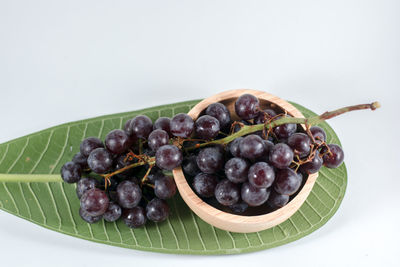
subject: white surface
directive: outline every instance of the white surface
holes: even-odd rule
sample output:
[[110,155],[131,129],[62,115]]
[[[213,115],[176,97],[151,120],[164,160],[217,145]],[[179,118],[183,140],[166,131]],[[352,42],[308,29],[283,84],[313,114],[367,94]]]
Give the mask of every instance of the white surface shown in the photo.
[[337,213],[325,226],[303,239],[277,248],[250,254],[230,256],[186,256],[149,253],[119,248],[90,242],[53,232],[1,211],[0,216],[0,253],[2,266],[112,266],[247,266],[264,264],[270,266],[399,266],[399,187],[399,143],[400,37],[400,1],[131,1],[30,1],[0,0],[0,88],[1,92],[0,119],[0,142],[65,122],[111,113],[133,110],[156,105],[206,97],[224,89],[243,88],[262,89],[320,112],[342,106],[379,100],[383,107],[376,112],[364,111],[345,115],[330,122],[338,134],[345,150],[349,181],[345,198]]

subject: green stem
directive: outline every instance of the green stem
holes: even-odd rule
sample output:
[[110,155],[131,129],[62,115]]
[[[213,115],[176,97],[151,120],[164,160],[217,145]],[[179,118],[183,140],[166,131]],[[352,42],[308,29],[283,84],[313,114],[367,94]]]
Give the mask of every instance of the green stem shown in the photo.
[[58,174],[0,174],[0,182],[62,182],[61,176]]

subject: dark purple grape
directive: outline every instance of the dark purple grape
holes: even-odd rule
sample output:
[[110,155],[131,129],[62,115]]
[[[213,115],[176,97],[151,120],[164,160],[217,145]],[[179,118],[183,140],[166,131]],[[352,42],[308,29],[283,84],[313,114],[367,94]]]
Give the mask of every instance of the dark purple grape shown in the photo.
[[288,203],[289,199],[289,196],[287,195],[283,195],[278,193],[273,190],[270,195],[267,201],[267,204],[274,209],[276,209],[280,208],[284,206]]
[[83,170],[88,168],[87,160],[87,156],[86,158],[81,152],[76,153],[73,157],[71,161],[81,166],[82,171]]
[[111,170],[113,164],[113,160],[111,155],[106,149],[102,148],[97,148],[91,152],[88,158],[88,165],[90,169],[94,172],[98,174],[103,174]]
[[227,161],[225,165],[225,174],[226,176],[231,182],[236,183],[242,183],[246,181],[247,179],[249,168],[249,163],[245,160],[244,159],[235,157]]
[[156,180],[154,185],[154,192],[156,196],[157,197],[161,199],[168,199],[174,196],[176,192],[176,186],[175,182],[173,178],[169,176],[163,176]]
[[245,120],[249,120],[254,118],[258,115],[259,111],[259,100],[254,96],[249,94],[245,94],[243,95],[242,95],[236,100],[235,105],[235,111],[237,115],[241,118]]
[[159,222],[163,221],[168,218],[169,214],[169,207],[167,203],[163,200],[156,198],[154,198],[147,204],[146,209],[146,215],[148,219],[154,222]]
[[80,180],[81,178],[81,166],[78,164],[71,161],[64,164],[61,169],[61,176],[64,181],[68,183],[74,183]]
[[[286,139],[290,136],[296,132],[297,128],[297,124],[294,124],[290,123],[288,124],[283,124],[275,127],[274,130],[275,135],[279,138],[277,139]],[[281,116],[277,118],[275,119],[277,120],[282,118],[282,116]],[[293,116],[287,115],[285,116],[287,117],[291,117]]]
[[107,209],[109,205],[109,199],[106,193],[103,191],[97,188],[93,188],[88,190],[82,195],[82,196],[80,200],[80,205],[83,210],[91,216],[99,216],[104,214]]
[[147,177],[147,179],[149,182],[154,184],[156,180],[164,176],[163,172],[156,166],[154,166],[151,170]]
[[229,125],[231,120],[230,113],[226,106],[224,104],[220,103],[213,103],[208,106],[205,112],[206,114],[215,118],[219,121],[220,125],[221,130],[222,129]]
[[344,159],[344,153],[340,146],[336,144],[328,144],[329,150],[330,148],[330,154],[328,151],[325,147],[321,150],[321,153],[324,154],[323,159],[323,165],[326,167],[331,168],[335,168],[339,167],[342,163]]
[[224,162],[222,150],[217,147],[209,147],[201,150],[200,151],[196,159],[197,164],[200,170],[205,173],[211,174],[216,172],[222,169],[223,167]]
[[241,157],[239,145],[241,141],[242,139],[243,141],[243,137],[239,137],[237,138],[230,143],[229,144],[229,150],[231,154],[235,157]]
[[245,202],[239,202],[230,206],[229,207],[232,212],[236,214],[242,214],[248,209],[249,205]]
[[207,115],[203,115],[196,120],[195,125],[195,132],[197,137],[201,139],[207,139],[205,140],[213,139],[217,136],[220,130],[220,126],[219,121],[215,118],[211,116]]
[[313,136],[317,143],[321,143],[325,141],[326,141],[326,134],[324,130],[320,127],[316,126],[312,126],[310,129],[311,132]]
[[233,183],[227,179],[224,179],[216,185],[214,194],[217,201],[221,204],[225,206],[230,206],[238,202],[240,197],[240,192],[239,187],[237,184]]
[[131,126],[131,119],[129,120],[127,120],[124,126],[124,130],[125,132],[128,136],[132,136],[133,134]]
[[309,162],[305,163],[300,166],[300,170],[305,173],[310,174],[318,172],[320,168],[321,168],[323,163],[323,159],[320,156],[320,154],[318,150],[317,150],[314,158]]
[[195,155],[191,155],[189,156],[184,158],[182,164],[182,168],[185,174],[192,176],[194,176],[201,172],[199,168],[198,168],[196,160],[197,156]]
[[97,222],[101,220],[102,219],[102,215],[96,216],[92,216],[90,215],[85,211],[81,208],[79,210],[79,214],[82,219],[88,223],[92,224]]
[[172,136],[170,129],[170,125],[171,119],[166,117],[160,117],[155,121],[153,126],[153,130],[160,129],[166,131],[168,133],[169,137],[173,137]]
[[138,206],[130,209],[124,209],[122,214],[122,218],[124,222],[128,227],[133,228],[138,228],[144,225],[146,225],[145,224],[147,220],[144,209],[142,207]]
[[131,120],[130,128],[131,128],[132,135],[136,136],[137,138],[141,138],[146,139],[149,135],[152,130],[153,130],[153,126],[152,122],[150,118],[144,115],[139,115],[132,119]]
[[262,124],[265,122],[266,118],[267,120],[272,118],[278,115],[276,113],[274,110],[270,109],[266,109],[262,111],[258,113],[258,114],[254,119],[254,124]]
[[132,208],[138,205],[142,197],[142,192],[139,186],[135,183],[131,181],[125,180],[120,183],[117,187],[116,191],[119,205],[124,208]]
[[269,156],[269,160],[272,165],[277,168],[283,169],[289,166],[293,160],[294,154],[291,148],[287,145],[283,143],[277,143],[271,150]]
[[189,138],[192,133],[194,129],[194,121],[189,115],[182,113],[175,115],[172,119],[170,123],[170,130],[173,135],[178,137]]
[[169,142],[169,136],[167,132],[163,130],[159,129],[156,129],[151,132],[148,138],[148,145],[153,151],[157,151],[158,148],[162,146],[167,145]]
[[130,144],[131,144],[128,136],[123,130],[115,129],[108,133],[105,139],[105,145],[108,150],[112,153],[116,154],[120,154],[124,152],[129,148]]
[[311,140],[309,136],[303,133],[293,133],[288,139],[287,143],[293,150],[296,153],[301,157],[307,156],[310,152]]
[[242,200],[248,204],[250,206],[259,206],[265,203],[267,200],[269,196],[270,192],[270,190],[266,188],[259,188],[255,187],[249,183],[247,182],[243,184],[241,188],[241,196]]
[[111,202],[110,203],[107,210],[106,211],[103,215],[103,219],[109,222],[113,222],[117,220],[121,217],[122,211],[121,207],[118,204]]
[[267,188],[271,186],[275,179],[275,172],[273,168],[268,163],[262,162],[257,162],[251,166],[248,173],[248,177],[249,183],[255,187],[260,188]]
[[93,137],[88,137],[81,142],[80,147],[80,151],[83,156],[88,157],[89,155],[94,149],[99,148],[104,148],[104,146],[102,142],[99,138]]
[[156,158],[156,165],[160,168],[164,170],[172,170],[177,167],[182,163],[182,159],[183,159],[182,153],[176,146],[172,145],[164,145],[157,150],[155,158]]
[[291,195],[295,193],[300,188],[302,180],[302,177],[292,170],[293,169],[285,168],[287,169],[282,169],[277,171],[276,176],[276,180],[274,188],[277,193],[285,195]]
[[193,180],[192,185],[194,189],[194,190],[199,196],[207,198],[214,196],[214,194],[215,188],[218,182],[218,180],[216,176],[212,174],[200,173],[193,178]]
[[260,157],[264,155],[265,151],[265,147],[262,138],[256,135],[252,134],[245,137],[241,140],[239,144],[240,154],[243,157],[250,159],[255,159]]
[[77,182],[76,192],[79,199],[81,198],[84,193],[88,190],[98,187],[100,185],[99,183],[96,179],[88,177],[84,177]]

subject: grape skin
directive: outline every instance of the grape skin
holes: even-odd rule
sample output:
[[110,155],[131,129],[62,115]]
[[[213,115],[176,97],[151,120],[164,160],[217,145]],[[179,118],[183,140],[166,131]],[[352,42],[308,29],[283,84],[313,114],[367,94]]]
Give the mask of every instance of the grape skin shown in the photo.
[[289,199],[289,196],[287,195],[283,195],[278,193],[273,190],[270,195],[267,201],[267,204],[274,209],[276,209],[280,208],[284,206],[288,203]]
[[247,182],[243,184],[241,190],[241,196],[242,200],[248,204],[250,206],[259,206],[265,203],[268,199],[270,192],[270,190],[266,188],[259,188],[255,187],[249,183]]
[[229,144],[229,150],[231,154],[235,157],[241,157],[241,155],[239,145],[241,141],[242,139],[243,141],[243,137],[238,137]]
[[236,157],[227,161],[225,165],[225,173],[226,177],[232,182],[235,183],[242,183],[246,181],[247,179],[249,168],[249,163],[245,160],[241,158],[236,158]]
[[117,190],[116,188],[118,202],[121,207],[126,208],[132,208],[138,205],[142,197],[142,192],[139,186],[135,183],[131,181],[126,180],[117,185]]
[[214,175],[213,174],[199,173],[194,178],[192,184],[194,190],[199,196],[207,198],[214,196],[214,194],[215,188],[218,182],[218,178]]
[[326,148],[323,148],[321,151],[322,154],[324,154],[323,159],[323,165],[328,168],[335,168],[339,167],[342,163],[344,159],[344,153],[340,146],[339,146],[335,144],[328,144],[328,146],[330,150],[331,153],[328,152]]
[[221,151],[218,147],[209,147],[201,150],[198,155],[196,159],[197,164],[200,170],[205,173],[212,174],[222,169],[224,161],[222,152]]
[[79,214],[82,219],[86,222],[92,224],[97,222],[101,220],[102,218],[101,214],[100,216],[92,216],[90,215],[85,211],[81,208],[79,210]]
[[146,225],[145,224],[147,220],[144,209],[139,206],[137,206],[130,209],[124,209],[122,214],[122,218],[124,222],[128,227],[133,228],[138,228],[144,225]]
[[287,144],[296,152],[302,157],[306,156],[309,154],[311,145],[311,141],[310,137],[303,133],[294,133],[288,138],[288,142]]
[[147,204],[146,209],[146,215],[148,219],[154,222],[161,222],[168,218],[169,214],[169,207],[167,203],[163,200],[156,198],[154,198]]
[[[295,124],[290,123],[288,124],[284,124],[274,127],[274,133],[278,138],[279,139],[286,139],[296,132],[297,128],[297,125]],[[276,118],[275,120],[281,119],[283,115],[281,116]],[[285,116],[290,117],[292,117],[293,116],[287,115]]]
[[95,188],[98,186],[99,186],[99,184],[98,180],[94,179],[95,178],[84,177],[77,182],[76,192],[79,199],[80,199],[85,192],[90,189]]
[[131,120],[130,127],[132,134],[138,138],[141,138],[146,139],[149,135],[153,128],[153,126],[152,122],[150,118],[144,115],[141,115],[137,116]]
[[105,192],[97,188],[94,188],[87,190],[82,196],[80,200],[80,205],[81,207],[88,215],[93,216],[99,216],[104,214],[107,209],[109,205],[109,201],[108,197]]
[[121,207],[115,203],[111,202],[110,203],[107,210],[106,211],[103,215],[103,219],[107,221],[108,222],[112,222],[116,221],[121,217],[122,211]]
[[98,174],[103,174],[109,171],[113,165],[113,161],[111,155],[106,149],[102,148],[95,148],[90,154],[88,158],[88,164],[90,169],[94,172]]
[[250,159],[255,159],[260,157],[264,155],[265,151],[265,146],[262,138],[256,135],[252,134],[245,137],[241,140],[239,144],[240,154],[242,157]]
[[170,125],[171,119],[166,117],[160,117],[154,122],[153,129],[153,130],[160,129],[166,131],[168,133],[169,137],[173,137],[172,136],[170,129]]
[[238,202],[240,197],[240,193],[239,188],[237,184],[233,183],[227,179],[225,179],[220,182],[217,185],[214,192],[216,200],[222,205],[226,206],[230,206]]
[[156,196],[157,197],[161,199],[168,199],[174,196],[176,192],[176,186],[175,182],[173,178],[169,176],[163,176],[158,179],[155,182],[154,192]]
[[269,160],[272,165],[277,168],[282,169],[283,169],[289,166],[293,160],[294,154],[291,148],[287,145],[283,143],[277,143],[271,150],[269,156]]
[[189,115],[182,113],[175,115],[172,119],[170,123],[170,130],[173,135],[177,137],[188,138],[192,133],[194,129],[194,121]]
[[124,152],[129,148],[130,144],[128,135],[123,131],[118,129],[116,129],[108,133],[105,139],[105,145],[108,150],[112,153],[116,154],[120,154]]
[[274,188],[277,193],[284,195],[291,195],[298,191],[301,185],[302,180],[301,176],[296,173],[292,169],[286,168],[287,169],[282,169],[277,171],[276,176],[276,180]]
[[87,156],[86,158],[81,152],[76,153],[73,157],[71,161],[81,166],[82,171],[83,170],[88,168],[87,160]]
[[80,151],[83,156],[88,157],[91,152],[95,149],[98,148],[103,148],[104,146],[102,142],[99,138],[93,137],[88,137],[81,142],[80,147]]
[[220,130],[220,126],[219,121],[215,118],[211,116],[207,115],[202,116],[196,120],[195,125],[195,131],[196,135],[198,138],[207,140],[214,139],[218,134]]
[[68,183],[73,183],[78,182],[81,178],[81,166],[73,162],[68,162],[64,164],[61,169],[61,176],[64,181]]
[[301,165],[300,168],[301,171],[306,173],[309,174],[315,173],[318,172],[321,167],[322,167],[323,161],[318,150],[317,150],[313,159],[310,161]]
[[169,136],[167,132],[163,130],[159,129],[156,129],[151,132],[148,138],[148,144],[151,149],[155,152],[156,152],[158,148],[164,145],[167,145],[169,141]]
[[274,110],[270,109],[266,109],[262,111],[254,118],[254,124],[261,124],[265,123],[265,119],[270,119],[278,115],[276,113]]
[[177,167],[182,163],[183,158],[182,153],[176,146],[172,145],[164,145],[157,150],[156,155],[156,165],[160,168],[164,170],[172,170]]
[[237,115],[241,118],[245,120],[249,120],[254,118],[258,115],[259,111],[259,99],[254,96],[249,94],[245,94],[243,95],[242,95],[236,100],[235,105],[235,111]]
[[268,164],[264,162],[257,162],[250,167],[248,174],[248,179],[250,184],[255,187],[260,188],[267,188],[271,186],[275,179],[275,173],[273,167],[272,167]]
[[326,141],[326,134],[324,130],[320,127],[316,126],[312,126],[310,129],[311,132],[313,136],[317,143],[321,143],[325,141]]
[[205,112],[206,114],[215,118],[218,120],[221,128],[222,129],[229,125],[231,120],[230,112],[229,111],[226,106],[221,103],[213,103],[208,106]]
[[188,157],[184,158],[182,164],[182,168],[185,174],[192,176],[194,176],[201,172],[199,168],[198,168],[196,160],[197,156],[195,155],[189,155]]

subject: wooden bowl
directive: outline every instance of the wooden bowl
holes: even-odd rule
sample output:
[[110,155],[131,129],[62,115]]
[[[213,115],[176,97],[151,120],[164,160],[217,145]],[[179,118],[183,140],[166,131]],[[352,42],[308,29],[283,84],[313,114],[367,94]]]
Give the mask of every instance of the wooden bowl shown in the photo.
[[[285,206],[272,212],[263,215],[251,216],[247,216],[237,215],[225,212],[213,207],[205,202],[199,197],[196,194],[188,183],[180,167],[173,170],[173,173],[176,184],[182,198],[194,213],[196,213],[201,219],[214,226],[221,229],[233,232],[247,233],[260,231],[270,228],[279,224],[291,217],[301,206],[311,191],[319,173],[312,174],[307,177],[304,185],[295,197]],[[190,110],[188,114],[195,120],[211,103],[220,102],[226,105],[230,111],[233,119],[237,119],[234,110],[234,104],[237,98],[243,94],[248,93],[259,98],[261,109],[269,105],[276,108],[284,110],[294,117],[304,117],[301,112],[289,103],[277,97],[265,92],[255,90],[243,89],[237,89],[223,92],[207,98],[200,102]]]

